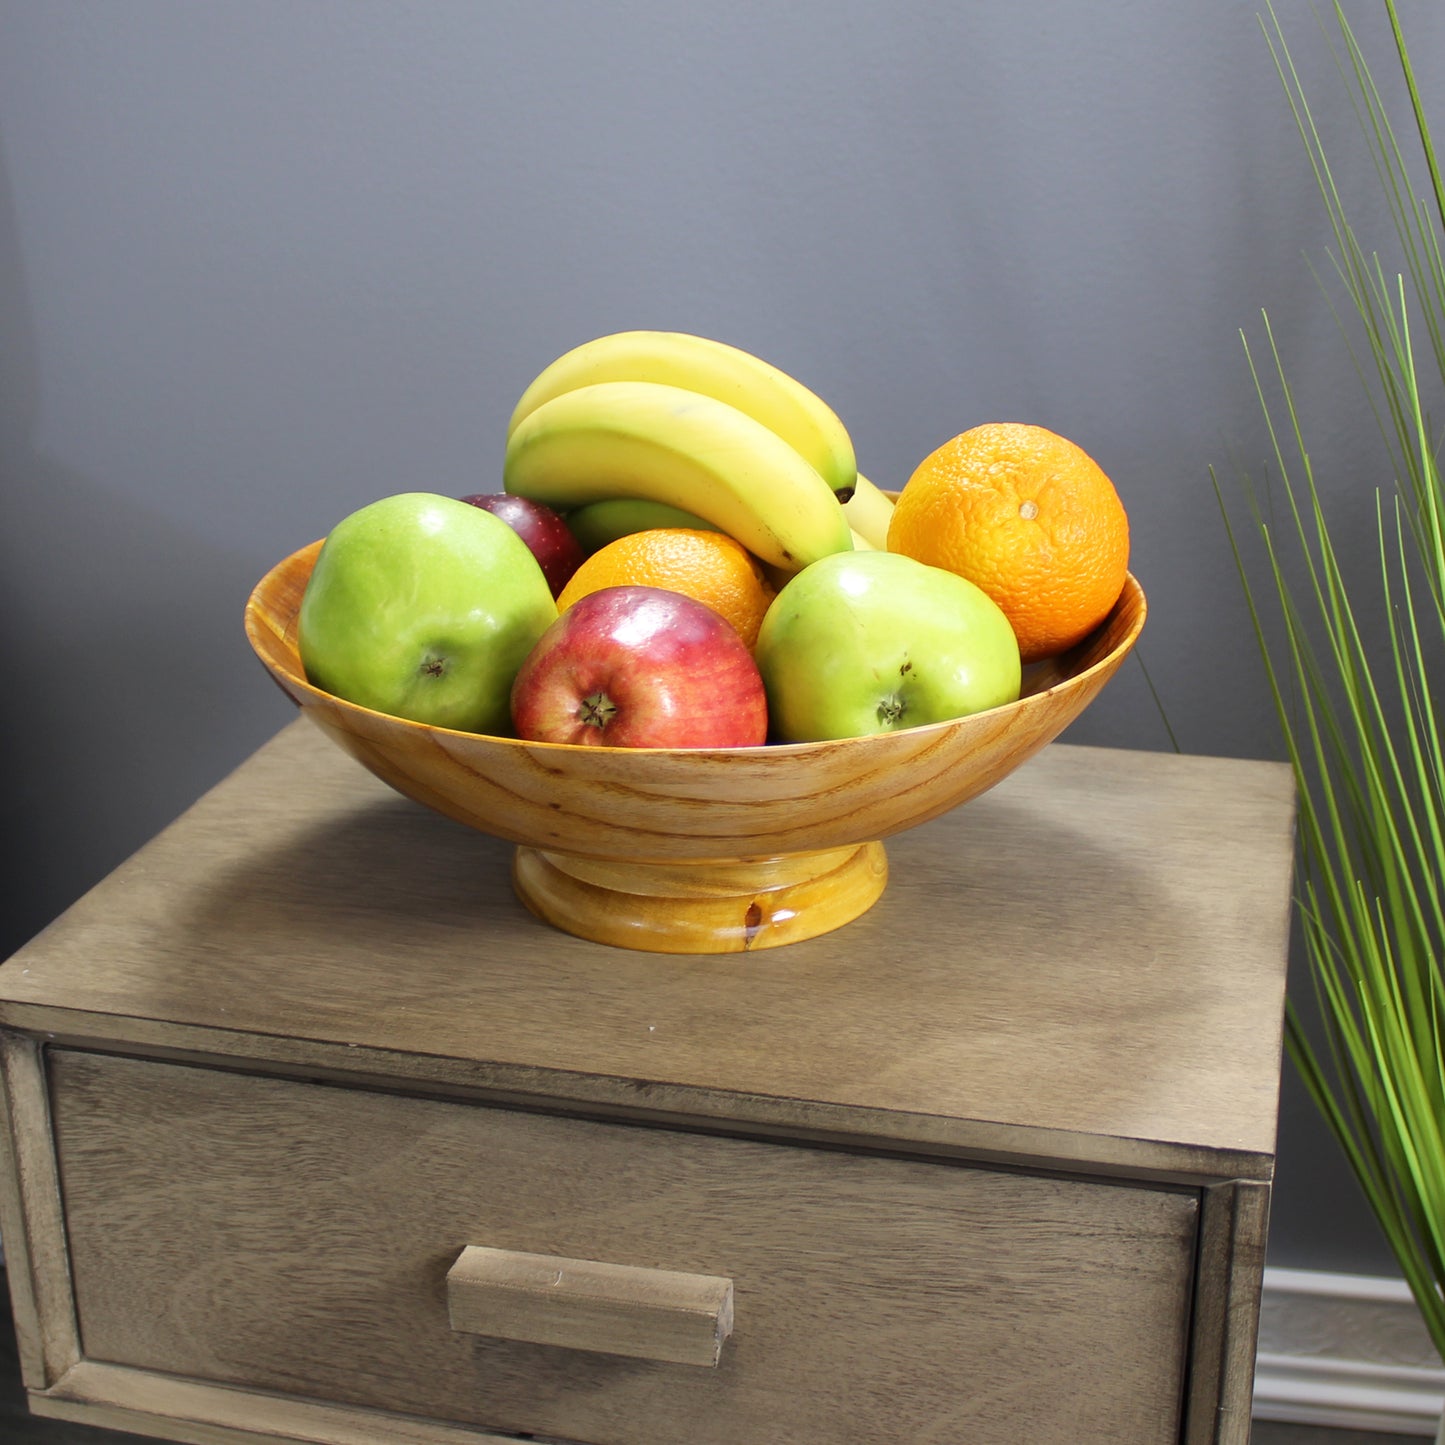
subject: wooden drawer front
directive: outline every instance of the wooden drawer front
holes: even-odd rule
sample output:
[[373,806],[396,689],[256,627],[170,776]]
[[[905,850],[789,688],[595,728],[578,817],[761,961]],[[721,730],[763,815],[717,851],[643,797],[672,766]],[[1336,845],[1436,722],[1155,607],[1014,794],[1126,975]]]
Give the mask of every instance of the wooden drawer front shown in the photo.
[[[50,1056],[53,1114],[83,1351],[87,1358],[461,1422],[611,1445],[733,1445],[751,1441],[993,1445],[1176,1440],[1198,1200],[1195,1195],[594,1122],[70,1051]],[[483,1246],[732,1280],[736,1321],[713,1369],[458,1333],[449,1326],[446,1276],[466,1246]]]

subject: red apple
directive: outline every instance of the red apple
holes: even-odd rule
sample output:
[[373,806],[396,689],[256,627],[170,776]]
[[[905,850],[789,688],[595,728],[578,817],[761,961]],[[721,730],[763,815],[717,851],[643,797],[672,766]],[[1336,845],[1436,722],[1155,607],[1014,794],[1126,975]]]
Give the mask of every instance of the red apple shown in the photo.
[[729,623],[707,606],[682,594],[647,586],[630,585],[603,589],[582,597],[549,626],[525,660],[514,681],[511,700],[513,724],[518,736],[531,741],[626,747],[721,748],[763,745],[767,732],[766,700],[761,676],[749,650]]
[[519,496],[502,493],[469,495],[459,499],[488,511],[502,519],[522,538],[538,561],[555,599],[586,556],[583,549],[560,513],[545,505]]

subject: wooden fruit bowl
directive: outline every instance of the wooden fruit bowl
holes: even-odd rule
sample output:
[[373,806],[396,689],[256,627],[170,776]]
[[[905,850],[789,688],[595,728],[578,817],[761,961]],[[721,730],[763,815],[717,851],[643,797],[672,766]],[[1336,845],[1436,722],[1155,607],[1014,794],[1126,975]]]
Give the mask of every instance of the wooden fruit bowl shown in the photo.
[[245,626],[251,645],[278,684],[324,732],[387,785],[452,819],[517,844],[512,879],[520,899],[539,917],[570,933],[608,944],[675,953],[731,952],[775,946],[825,933],[857,917],[882,895],[888,871],[881,839],[936,817],[981,794],[1043,748],[1077,717],[1117,671],[1146,621],[1146,598],[1132,575],[1112,613],[1092,636],[1067,654],[1025,670],[1025,694],[1018,702],[960,719],[867,738],[722,750],[621,749],[538,743],[447,730],[392,717],[339,699],[307,683],[298,655],[295,630],[300,603],[320,541],[283,560],[259,582],[246,605]]

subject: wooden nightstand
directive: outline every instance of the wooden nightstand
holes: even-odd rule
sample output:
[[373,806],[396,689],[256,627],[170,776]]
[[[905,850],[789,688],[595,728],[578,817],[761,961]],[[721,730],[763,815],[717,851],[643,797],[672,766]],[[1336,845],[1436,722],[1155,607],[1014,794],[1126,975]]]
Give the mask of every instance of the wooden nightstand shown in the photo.
[[261,1440],[442,1445],[547,1437],[609,1445],[914,1445],[1245,1444],[1275,1128],[1292,844],[1292,783],[1283,765],[1053,745],[985,797],[889,843],[893,879],[879,904],[840,932],[765,953],[699,958],[630,952],[572,939],[533,920],[509,891],[510,849],[393,795],[303,721],[297,721],[0,969],[0,1031],[7,1121],[1,1220],[26,1382],[35,1412],[204,1444]]

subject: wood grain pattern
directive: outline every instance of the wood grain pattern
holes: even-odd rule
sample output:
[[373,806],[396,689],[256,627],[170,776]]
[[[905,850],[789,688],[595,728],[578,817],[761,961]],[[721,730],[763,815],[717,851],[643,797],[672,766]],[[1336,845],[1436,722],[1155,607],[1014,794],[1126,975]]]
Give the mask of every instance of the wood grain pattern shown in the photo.
[[883,844],[875,841],[848,848],[820,850],[757,862],[657,864],[599,860],[520,847],[513,856],[512,879],[519,898],[535,916],[567,932],[598,943],[668,953],[736,953],[781,946],[822,935],[855,920],[878,900],[886,885],[888,866]]
[[[20,1425],[5,1445],[135,1445],[136,1436],[181,1442],[185,1445],[518,1445],[516,1434],[503,1435],[392,1414],[200,1383],[160,1373],[81,1361],[47,1392],[31,1394],[28,1402],[37,1419]],[[46,1421],[76,1422],[76,1432]],[[537,1445],[569,1445],[565,1442],[542,1442]]]
[[17,1330],[21,1376],[29,1388],[44,1388],[64,1374],[79,1359],[79,1343],[71,1293],[64,1219],[50,1128],[47,1088],[38,1045],[31,1039],[0,1035],[0,1104],[3,1108],[3,1124],[0,1128],[0,1226],[6,1250],[6,1273]]
[[1269,1188],[1257,1182],[1239,1181],[1211,1187],[1203,1193],[1194,1329],[1184,1445],[1250,1445],[1255,1354],[1267,1234]]
[[446,1275],[448,1316],[452,1330],[502,1339],[673,1363],[715,1367],[734,1322],[733,1281],[713,1276],[471,1245],[464,1249]]
[[[849,1444],[1075,1445],[1079,1439],[1157,1445],[1177,1438],[1197,1207],[1196,1192],[1148,1189],[602,1124],[63,1051],[54,1056],[55,1121],[86,1358],[450,1421],[612,1445],[725,1445],[771,1439]],[[714,1275],[734,1281],[739,1321],[717,1369],[703,1370],[457,1335],[449,1326],[444,1278],[461,1247],[472,1244]]]
[[[880,840],[934,818],[983,793],[1050,742],[1086,708],[1131,651],[1147,617],[1144,594],[1132,575],[1111,615],[1089,639],[1032,676],[1035,690],[1016,703],[949,722],[873,737],[734,750],[643,750],[543,744],[450,731],[380,714],[324,693],[306,681],[295,643],[297,613],[320,542],[282,561],[256,586],[244,612],[247,636],[274,680],[331,739],[395,790],[471,827],[548,854],[687,867],[818,852]],[[872,897],[816,890],[791,901],[784,929],[772,927],[772,910],[758,907],[750,884],[734,897],[733,922],[724,930],[714,901],[690,932],[688,899],[707,896],[707,882],[654,896],[625,885],[615,886],[610,908],[627,916],[619,929],[606,927],[605,911],[568,914],[574,891],[533,889],[526,900],[540,917],[587,938],[667,951],[698,952],[767,948],[836,928],[870,905]]]
[[1044,1160],[1203,1177],[1269,1177],[1273,1164],[1292,840],[1292,783],[1284,765],[1053,745],[984,797],[894,840],[889,891],[848,929],[763,955],[690,960],[595,946],[538,925],[515,899],[505,876],[511,848],[400,800],[299,720],[0,970],[0,1020],[15,1027],[461,1089],[476,1088],[607,1109]]

